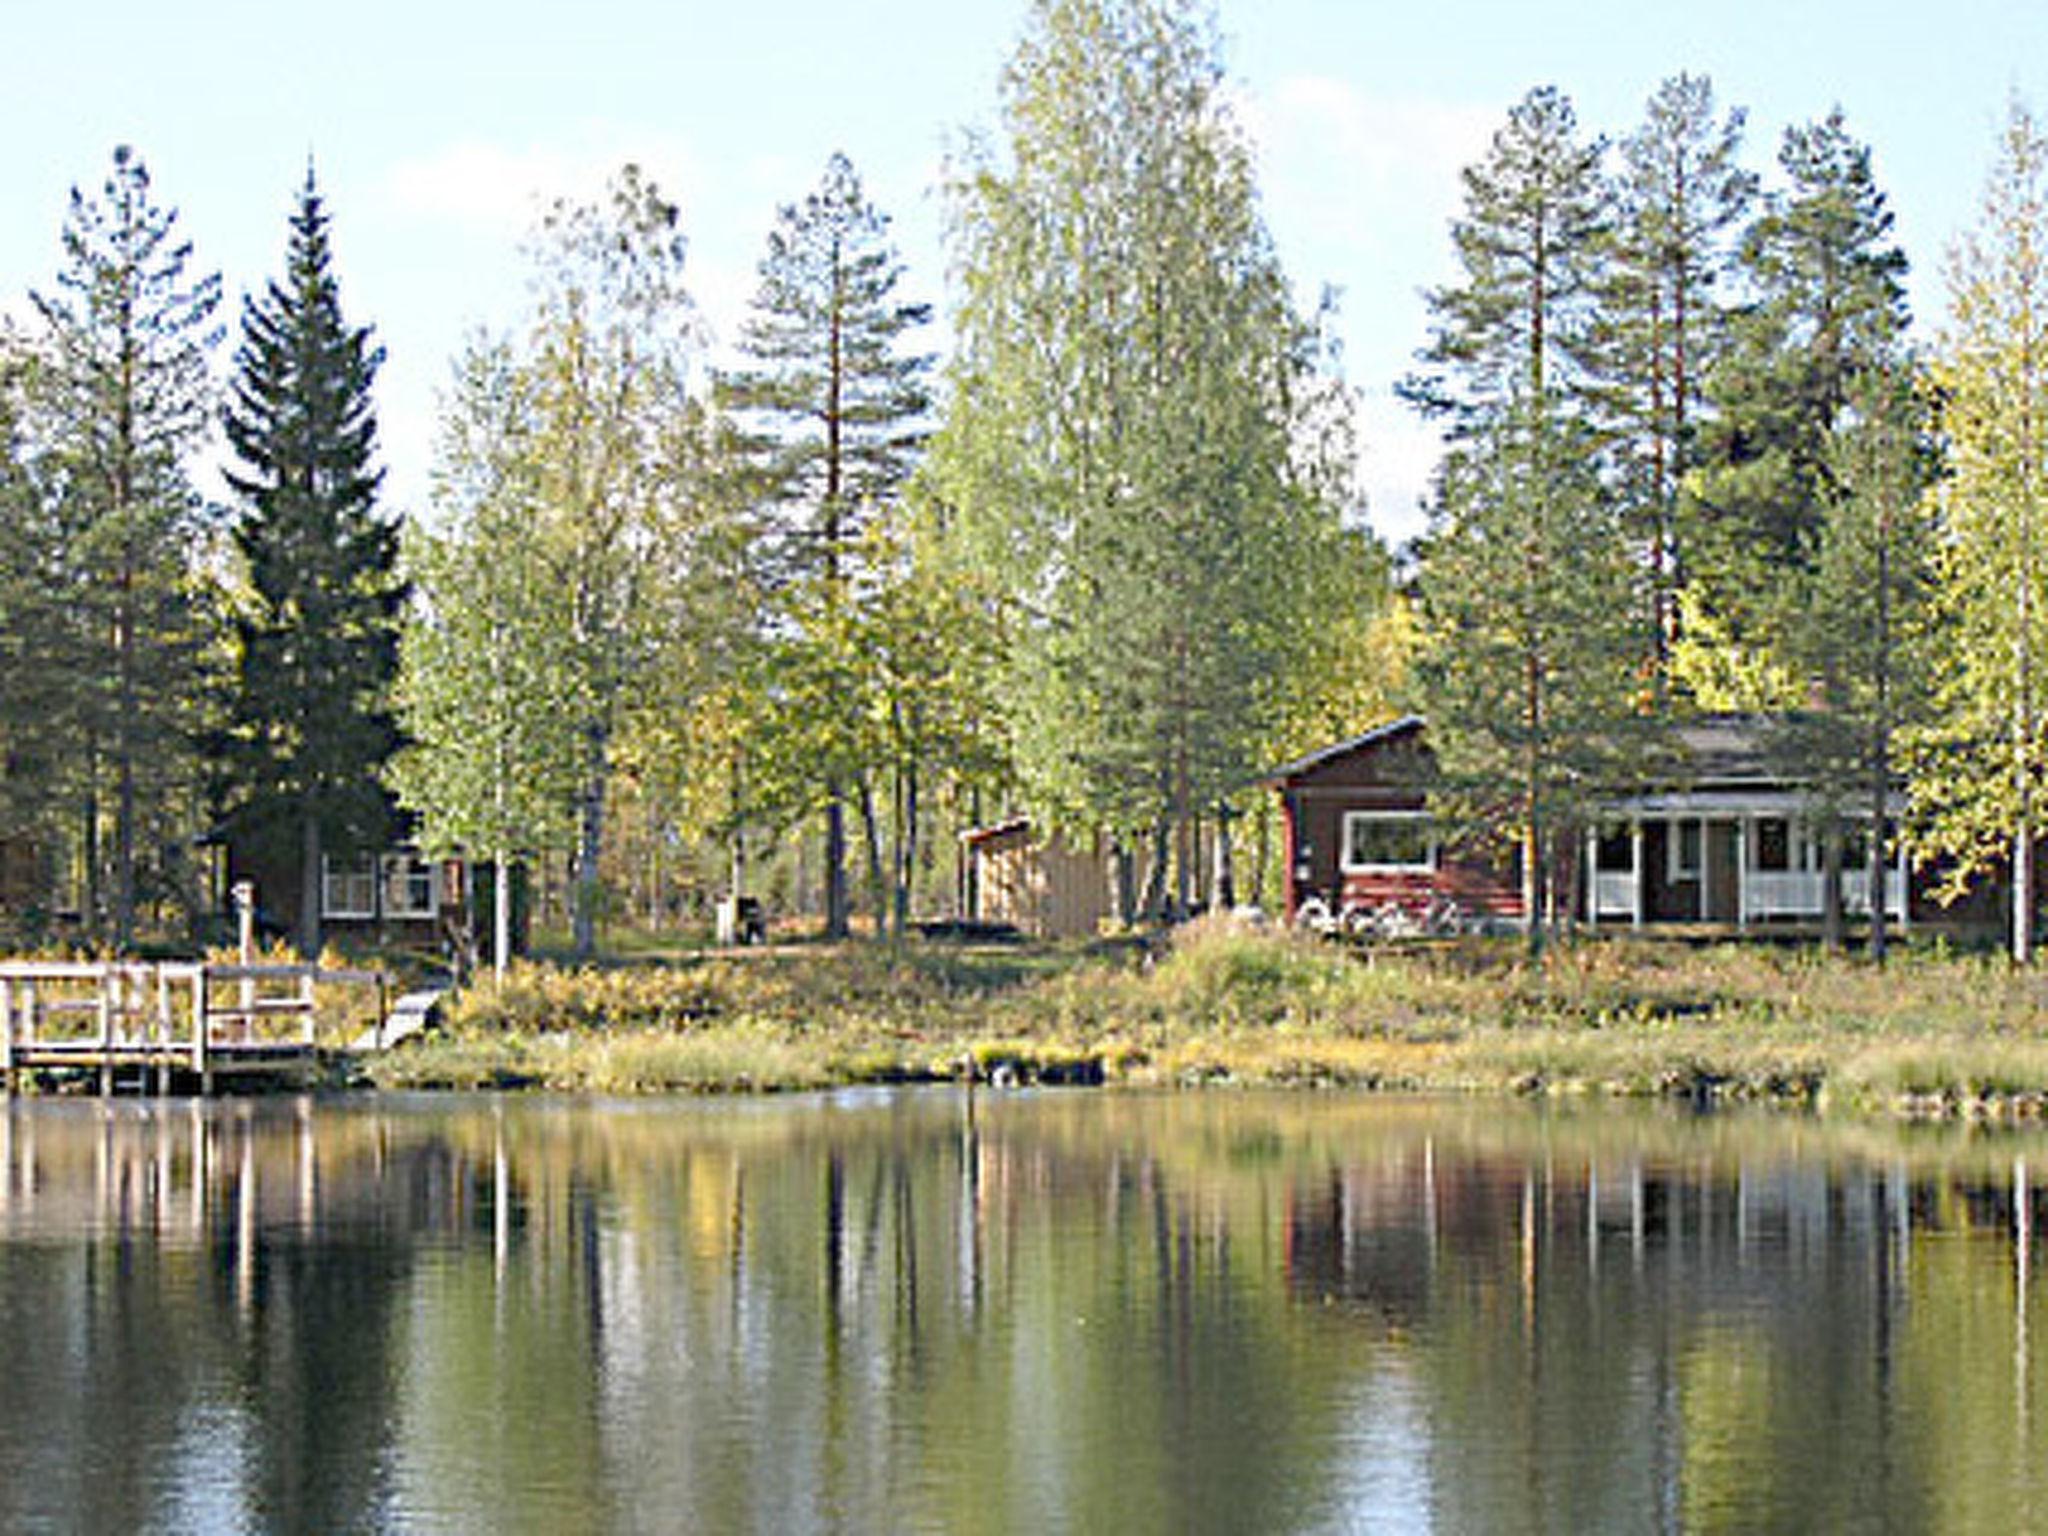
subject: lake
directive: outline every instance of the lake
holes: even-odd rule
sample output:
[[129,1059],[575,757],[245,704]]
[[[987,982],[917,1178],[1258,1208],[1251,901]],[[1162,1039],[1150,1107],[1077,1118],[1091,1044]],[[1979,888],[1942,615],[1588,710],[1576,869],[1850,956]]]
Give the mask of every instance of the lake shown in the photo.
[[1241,1532],[2019,1530],[2048,1508],[2048,1407],[2033,1363],[2048,1327],[2036,1265],[2048,1136],[1667,1110],[1350,1096],[917,1091],[611,1104],[524,1096],[184,1102],[13,1099],[0,1114],[0,1529],[33,1530]]

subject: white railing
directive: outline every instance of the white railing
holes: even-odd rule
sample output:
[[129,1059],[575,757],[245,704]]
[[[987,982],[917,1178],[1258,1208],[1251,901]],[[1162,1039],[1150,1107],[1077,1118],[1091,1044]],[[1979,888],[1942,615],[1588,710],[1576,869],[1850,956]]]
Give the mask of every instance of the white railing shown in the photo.
[[[1825,874],[1811,871],[1764,871],[1752,869],[1743,873],[1742,914],[1745,920],[1780,917],[1819,918],[1824,912]],[[1868,878],[1862,870],[1845,871],[1841,878],[1843,909],[1848,914],[1868,915]],[[1904,883],[1898,871],[1887,870],[1885,894],[1887,916],[1899,917],[1904,911]]]
[[1595,870],[1592,887],[1595,920],[1633,919],[1637,911],[1640,878],[1631,871],[1603,871]]

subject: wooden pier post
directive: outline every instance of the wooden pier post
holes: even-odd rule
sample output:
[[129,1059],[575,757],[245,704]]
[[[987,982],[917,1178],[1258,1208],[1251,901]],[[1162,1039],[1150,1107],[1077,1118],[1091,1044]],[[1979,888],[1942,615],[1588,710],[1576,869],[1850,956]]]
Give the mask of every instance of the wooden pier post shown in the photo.
[[115,993],[123,983],[122,972],[113,964],[109,963],[101,968],[97,1016],[100,1053],[99,1091],[102,1098],[111,1096],[114,1084],[113,1059]]
[[11,978],[0,978],[0,1085],[9,1096],[16,1090],[15,1037],[15,988]]
[[170,973],[167,967],[159,966],[155,973],[156,982],[152,1031],[155,1068],[156,1097],[163,1098],[169,1094],[173,1022]]
[[201,964],[194,974],[192,1068],[198,1076],[201,1096],[209,1096],[212,1091],[212,1074],[208,1056],[208,1039],[210,1006],[207,965]]

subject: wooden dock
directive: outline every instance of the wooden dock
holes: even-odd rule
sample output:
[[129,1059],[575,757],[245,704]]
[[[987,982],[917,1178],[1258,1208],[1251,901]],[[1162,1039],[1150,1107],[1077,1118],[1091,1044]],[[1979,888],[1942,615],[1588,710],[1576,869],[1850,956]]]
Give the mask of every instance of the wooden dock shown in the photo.
[[138,1076],[164,1093],[178,1080],[209,1094],[223,1078],[303,1080],[318,1071],[329,1054],[316,1035],[318,992],[323,985],[370,985],[378,987],[377,1017],[384,1019],[387,979],[382,972],[332,969],[300,964],[98,961],[0,961],[0,1079],[11,1092],[24,1074],[97,1074],[100,1092],[113,1093],[118,1079]]

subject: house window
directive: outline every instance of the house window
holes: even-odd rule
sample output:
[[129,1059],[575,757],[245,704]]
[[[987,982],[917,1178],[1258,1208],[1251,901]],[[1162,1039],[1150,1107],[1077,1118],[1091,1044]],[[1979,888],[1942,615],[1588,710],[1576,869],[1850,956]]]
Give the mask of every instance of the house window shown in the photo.
[[375,917],[376,878],[373,860],[369,855],[339,857],[322,855],[322,917],[327,918],[350,919],[369,919]]
[[1596,846],[1596,869],[1603,873],[1629,874],[1635,871],[1635,835],[1631,827],[1608,828],[1600,834]]
[[385,854],[381,861],[383,879],[382,886],[384,916],[397,919],[433,918],[438,912],[438,883],[434,864],[415,854]]
[[1755,822],[1756,869],[1763,872],[1784,872],[1794,869],[1795,847],[1791,824],[1786,817],[1766,817]]
[[1418,811],[1355,811],[1344,814],[1342,868],[1347,872],[1426,872],[1435,870],[1437,862],[1433,826],[1426,813]]
[[1697,880],[1701,873],[1703,838],[1702,820],[1695,817],[1678,819],[1671,823],[1667,845],[1668,878],[1672,882]]

